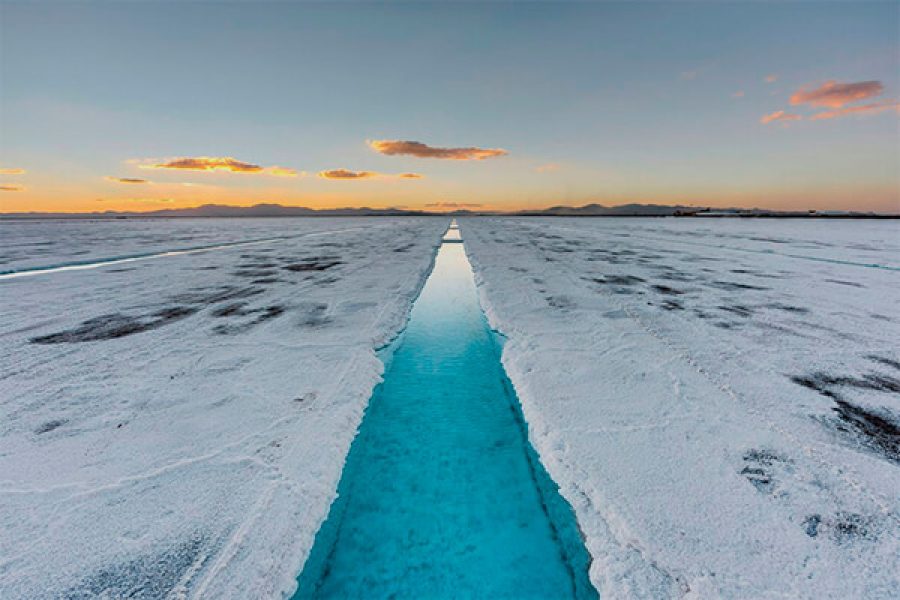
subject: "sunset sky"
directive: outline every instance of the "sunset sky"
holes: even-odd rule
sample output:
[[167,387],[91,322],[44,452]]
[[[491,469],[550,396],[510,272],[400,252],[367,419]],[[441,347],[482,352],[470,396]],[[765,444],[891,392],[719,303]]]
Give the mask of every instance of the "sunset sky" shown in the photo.
[[149,210],[215,203],[242,205],[269,202],[318,208],[342,206],[519,209],[565,204],[646,202],[787,209],[840,209],[900,212],[900,21],[897,3],[699,3],[305,4],[249,2],[23,3],[0,1],[0,212]]

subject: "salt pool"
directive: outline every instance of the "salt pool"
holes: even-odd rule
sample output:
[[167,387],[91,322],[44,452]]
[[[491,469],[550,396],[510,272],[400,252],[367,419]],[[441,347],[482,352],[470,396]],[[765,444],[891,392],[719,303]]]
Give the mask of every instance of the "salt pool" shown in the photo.
[[501,341],[489,327],[478,301],[472,271],[457,231],[452,227],[437,256],[434,269],[414,307],[405,333],[382,353],[387,367],[384,382],[376,388],[359,431],[351,447],[334,502],[302,572],[294,598],[438,598],[455,597],[526,598],[596,598],[588,577],[589,560],[571,508],[561,496],[529,443],[518,400],[500,362]]

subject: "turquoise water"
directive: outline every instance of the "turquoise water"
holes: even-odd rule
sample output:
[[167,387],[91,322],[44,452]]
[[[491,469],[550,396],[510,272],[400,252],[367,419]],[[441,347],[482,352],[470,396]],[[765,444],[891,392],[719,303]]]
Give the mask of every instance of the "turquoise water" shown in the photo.
[[384,382],[377,387],[349,453],[338,489],[339,496],[317,536],[294,598],[596,598],[587,575],[589,561],[571,507],[562,498],[528,442],[518,402],[500,362],[500,342],[489,328],[478,302],[472,272],[461,243],[444,243],[439,251],[433,272],[415,304],[405,334],[385,351],[386,371]]

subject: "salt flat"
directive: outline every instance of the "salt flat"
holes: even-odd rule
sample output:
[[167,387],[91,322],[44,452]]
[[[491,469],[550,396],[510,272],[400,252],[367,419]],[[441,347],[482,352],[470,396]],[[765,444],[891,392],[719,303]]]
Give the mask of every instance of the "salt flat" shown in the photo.
[[590,576],[603,597],[715,597],[896,598],[900,590],[900,234],[896,221],[882,221],[526,218],[522,219],[463,219],[460,224],[489,321],[509,338],[502,359],[523,405],[531,438],[549,472],[574,507],[594,561]]
[[[459,222],[491,324],[507,336],[503,361],[522,403],[532,444],[573,508],[593,559],[591,578],[603,598],[725,597],[896,598],[900,569],[900,238],[896,222],[663,219],[465,218]],[[0,279],[0,569],[2,598],[87,597],[279,597],[289,594],[333,498],[347,452],[383,366],[373,351],[401,330],[449,220],[427,218],[203,219],[1,223],[0,271],[8,272],[205,247],[194,253]]]
[[84,222],[27,222],[2,224],[4,271],[201,246],[268,241],[74,271],[0,279],[3,313],[0,331],[0,587],[2,598],[156,597],[265,598],[288,594],[334,497],[346,453],[383,366],[373,351],[398,333],[429,270],[447,219],[313,219],[203,219]]

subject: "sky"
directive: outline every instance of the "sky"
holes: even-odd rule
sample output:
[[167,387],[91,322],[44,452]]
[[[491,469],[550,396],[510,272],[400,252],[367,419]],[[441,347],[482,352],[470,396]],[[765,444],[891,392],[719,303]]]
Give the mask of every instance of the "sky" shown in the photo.
[[829,210],[900,211],[900,6],[897,2],[451,3],[133,2],[0,2],[0,212],[150,210],[212,204],[249,205],[265,202],[320,208],[346,206],[512,210],[560,205],[647,203]]

